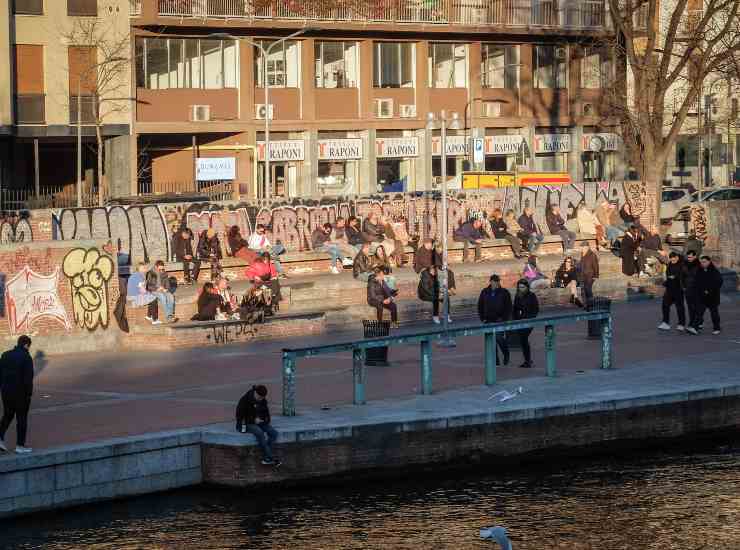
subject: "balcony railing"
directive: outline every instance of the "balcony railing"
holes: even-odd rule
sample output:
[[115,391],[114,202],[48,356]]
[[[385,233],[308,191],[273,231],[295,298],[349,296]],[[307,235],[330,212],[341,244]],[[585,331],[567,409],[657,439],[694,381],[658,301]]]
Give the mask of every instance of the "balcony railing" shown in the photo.
[[45,124],[45,94],[19,94],[15,96],[16,114],[16,122],[19,124]]
[[556,0],[310,0],[158,0],[159,15],[184,18],[261,19],[337,21],[365,23],[380,22],[430,24],[451,24],[473,26],[501,25],[522,27],[529,26],[541,27],[597,29],[605,26],[606,9],[603,0],[577,0],[567,3]]
[[[81,113],[80,124],[95,124],[97,117],[97,100],[96,96],[88,95],[82,95],[80,98],[80,105]],[[77,124],[78,108],[78,96],[70,95],[69,102],[70,124]]]
[[143,0],[129,0],[130,6],[129,16],[137,16],[141,15],[142,11],[142,6]]

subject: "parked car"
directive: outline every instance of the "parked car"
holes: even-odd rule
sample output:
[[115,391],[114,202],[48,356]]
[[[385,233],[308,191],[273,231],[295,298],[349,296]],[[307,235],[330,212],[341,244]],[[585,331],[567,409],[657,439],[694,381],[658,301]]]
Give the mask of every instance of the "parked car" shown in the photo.
[[683,188],[663,188],[662,193],[660,215],[661,220],[668,220],[673,219],[682,207],[688,204],[691,200],[691,195],[687,189]]

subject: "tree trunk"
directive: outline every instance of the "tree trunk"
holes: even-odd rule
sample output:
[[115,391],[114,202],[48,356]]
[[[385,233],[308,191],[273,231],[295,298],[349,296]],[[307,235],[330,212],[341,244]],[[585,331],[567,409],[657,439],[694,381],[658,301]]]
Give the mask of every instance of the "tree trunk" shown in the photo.
[[98,198],[98,206],[103,207],[105,202],[105,192],[104,194],[105,187],[103,177],[103,143],[100,124],[96,124],[97,153]]
[[664,175],[664,170],[665,162],[658,158],[653,158],[653,162],[647,162],[642,175],[643,197],[644,202],[640,211],[640,218],[642,225],[652,231],[659,231],[660,227],[660,211],[662,192],[662,182]]

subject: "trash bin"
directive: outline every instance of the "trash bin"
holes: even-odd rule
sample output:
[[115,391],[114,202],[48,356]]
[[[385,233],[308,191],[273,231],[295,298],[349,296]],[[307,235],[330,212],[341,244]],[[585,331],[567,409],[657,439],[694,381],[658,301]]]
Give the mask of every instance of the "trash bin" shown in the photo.
[[[596,296],[587,301],[586,307],[587,311],[610,311],[612,300],[605,297]],[[587,324],[587,337],[590,339],[601,339],[601,320],[589,320]]]
[[[363,320],[364,338],[370,338],[387,337],[390,333],[390,321],[385,321]],[[388,346],[370,348],[366,349],[365,366],[389,366],[388,359]]]

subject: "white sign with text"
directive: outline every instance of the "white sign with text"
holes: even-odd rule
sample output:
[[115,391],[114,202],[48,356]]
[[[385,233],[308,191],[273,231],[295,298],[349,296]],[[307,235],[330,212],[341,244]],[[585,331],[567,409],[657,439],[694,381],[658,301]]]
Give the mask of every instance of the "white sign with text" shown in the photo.
[[571,149],[571,140],[569,134],[543,134],[534,136],[534,153],[548,153],[569,152]]
[[419,153],[419,140],[415,135],[410,137],[402,137],[380,138],[376,138],[376,154],[378,158],[397,158],[418,157]]
[[196,179],[199,181],[213,181],[236,180],[236,157],[220,157],[218,158],[196,158]]
[[[303,161],[305,156],[305,146],[303,140],[278,140],[274,141],[270,141],[270,162],[299,161]],[[265,141],[257,141],[257,156],[260,163],[265,161]]]
[[362,158],[362,140],[358,138],[350,138],[346,139],[318,140],[318,156],[319,160],[353,160]]

